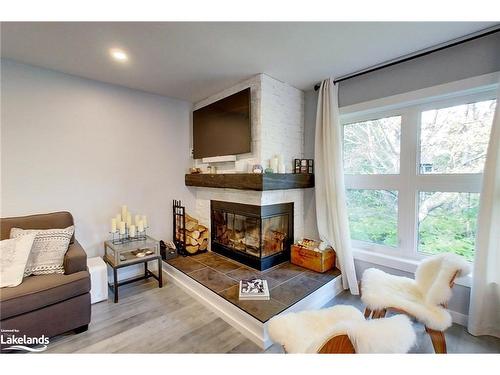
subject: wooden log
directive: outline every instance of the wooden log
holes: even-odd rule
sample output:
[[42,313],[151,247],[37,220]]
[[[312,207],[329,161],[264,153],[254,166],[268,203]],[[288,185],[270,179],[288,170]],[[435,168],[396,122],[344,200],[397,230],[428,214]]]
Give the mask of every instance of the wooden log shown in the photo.
[[186,245],[191,245],[195,246],[199,245],[198,241],[197,240],[193,238],[188,235],[187,237],[186,235]]
[[199,224],[197,228],[197,231],[201,232],[200,233],[208,230],[208,228],[206,226]]
[[186,221],[186,230],[190,232],[194,231],[198,226],[198,223],[193,221]]
[[196,222],[198,225],[198,220],[194,218],[187,214],[185,214],[186,221]]
[[190,231],[189,230],[188,235],[195,239],[198,239],[200,236],[200,232],[196,230],[192,231]]
[[199,251],[199,245],[194,246],[192,245],[187,245],[186,247],[186,251],[191,254],[194,254]]
[[199,248],[200,251],[203,251],[207,249],[208,245],[208,239],[204,239],[200,245]]

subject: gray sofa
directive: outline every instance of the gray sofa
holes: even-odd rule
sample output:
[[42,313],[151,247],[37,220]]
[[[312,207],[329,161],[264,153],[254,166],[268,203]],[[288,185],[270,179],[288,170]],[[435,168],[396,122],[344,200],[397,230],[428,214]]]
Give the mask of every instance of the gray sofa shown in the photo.
[[[15,334],[36,337],[43,335],[50,337],[72,330],[78,333],[87,330],[91,317],[90,290],[90,277],[86,263],[87,257],[85,251],[73,236],[64,259],[65,274],[55,274],[26,277],[20,285],[16,287],[0,288],[0,328],[4,330],[10,330],[14,329],[20,332]],[[11,228],[16,227],[24,229],[40,229],[65,228],[74,224],[72,215],[68,212],[55,212],[55,213],[18,217],[2,218],[0,222],[1,240],[9,238]]]

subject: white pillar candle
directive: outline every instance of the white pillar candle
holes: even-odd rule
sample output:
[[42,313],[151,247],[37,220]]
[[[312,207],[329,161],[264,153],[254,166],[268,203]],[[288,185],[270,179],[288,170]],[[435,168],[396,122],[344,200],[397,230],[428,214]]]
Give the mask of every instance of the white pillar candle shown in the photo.
[[282,164],[284,162],[283,155],[281,154],[277,154],[276,156],[278,159],[278,164]]
[[126,221],[128,228],[129,226],[129,229],[132,224],[132,217],[130,212],[127,213]]
[[116,218],[112,218],[111,221],[111,232],[114,233],[117,231],[117,222]]
[[127,207],[126,205],[122,205],[121,210],[121,219],[122,221],[126,221],[127,217]]
[[142,217],[142,222],[144,227],[147,228],[148,226],[147,217],[148,216],[144,215]]
[[123,235],[126,233],[125,224],[124,220],[123,222],[122,220],[120,223],[120,234]]
[[270,168],[274,171],[272,172],[277,173],[278,171],[278,166],[279,162],[277,157],[272,157],[270,161]]
[[144,231],[144,227],[143,222],[144,221],[140,220],[139,221],[137,224],[137,226],[138,232],[142,232]]
[[134,222],[137,227],[140,220],[141,222],[141,216],[139,215],[135,215],[135,220]]
[[120,222],[122,221],[121,214],[117,214],[116,217],[117,226],[119,226]]
[[132,237],[136,237],[136,227],[135,225],[131,225],[129,229],[129,236]]

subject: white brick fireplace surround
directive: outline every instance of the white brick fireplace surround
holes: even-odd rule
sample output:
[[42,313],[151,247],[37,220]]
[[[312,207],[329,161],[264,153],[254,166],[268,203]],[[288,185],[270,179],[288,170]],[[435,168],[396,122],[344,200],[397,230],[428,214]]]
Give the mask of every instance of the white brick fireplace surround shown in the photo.
[[[194,109],[202,107],[249,87],[251,91],[251,118],[252,152],[247,154],[237,155],[237,162],[217,163],[218,173],[233,172],[248,172],[253,164],[261,164],[264,168],[268,167],[270,158],[277,154],[282,154],[288,174],[292,171],[293,159],[303,157],[304,119],[304,92],[264,74],[259,74],[230,88],[209,97],[195,104]],[[210,200],[216,200],[255,205],[266,205],[290,202],[294,202],[294,230],[295,240],[302,238],[304,233],[304,193],[303,189],[259,191],[196,187],[189,188],[195,196],[196,208],[195,216],[205,225],[210,226]],[[207,165],[198,160],[193,160],[193,165],[206,170]]]

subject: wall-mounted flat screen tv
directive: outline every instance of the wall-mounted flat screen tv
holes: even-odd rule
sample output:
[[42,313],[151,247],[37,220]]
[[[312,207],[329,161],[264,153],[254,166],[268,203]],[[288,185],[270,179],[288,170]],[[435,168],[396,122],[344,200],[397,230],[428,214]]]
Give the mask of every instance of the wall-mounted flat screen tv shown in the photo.
[[220,156],[242,154],[251,152],[251,100],[250,87],[204,107],[198,109],[193,112],[193,156],[195,159]]

